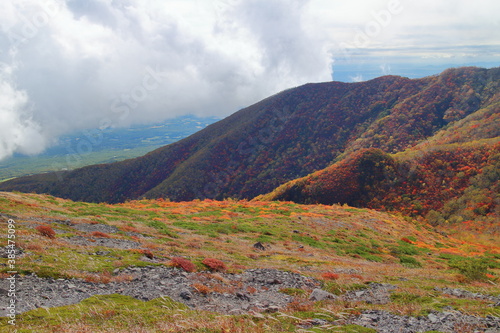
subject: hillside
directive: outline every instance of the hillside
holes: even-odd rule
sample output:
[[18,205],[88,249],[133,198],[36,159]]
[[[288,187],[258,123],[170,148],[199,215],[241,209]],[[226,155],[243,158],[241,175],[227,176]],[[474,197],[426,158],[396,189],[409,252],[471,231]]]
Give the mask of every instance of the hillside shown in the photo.
[[[175,201],[198,199],[249,198],[270,192],[280,185],[328,167],[335,161],[366,148],[378,148],[387,153],[398,153],[426,141],[443,129],[458,126],[468,117],[490,112],[490,118],[480,118],[474,126],[479,135],[489,138],[497,137],[498,126],[491,125],[485,120],[498,121],[500,69],[462,68],[447,70],[440,75],[412,80],[392,75],[365,82],[351,84],[335,82],[309,84],[282,92],[236,113],[179,142],[160,148],[142,157],[112,164],[91,166],[68,172],[52,173],[15,179],[0,184],[0,190],[45,193],[75,200],[115,203],[138,198],[168,198]],[[483,126],[490,126],[490,132],[483,130]],[[450,139],[460,143],[461,138]]]
[[425,141],[400,153],[390,154],[375,148],[357,150],[338,162],[324,169],[299,179],[286,183],[267,195],[260,196],[259,200],[290,200],[300,203],[319,203],[323,204],[344,203],[359,207],[365,207],[403,213],[407,215],[425,217],[428,222],[434,225],[447,226],[459,224],[464,231],[471,231],[475,234],[482,233],[500,234],[500,143],[500,103],[494,100],[490,105],[446,127]]
[[[0,292],[5,301],[12,270],[16,270],[16,330],[30,332],[248,332],[250,327],[253,332],[421,332],[428,331],[457,332],[494,331],[500,328],[498,279],[500,275],[500,250],[497,236],[488,243],[461,240],[413,220],[367,209],[360,209],[347,206],[302,205],[290,202],[212,201],[170,202],[162,199],[134,201],[115,205],[76,202],[45,195],[0,192],[0,226],[15,230],[15,246],[2,248],[1,257],[15,252],[15,263],[4,261],[0,269]],[[0,331],[11,331],[6,306],[4,302],[0,306]],[[7,231],[0,236],[3,243],[7,244]]]

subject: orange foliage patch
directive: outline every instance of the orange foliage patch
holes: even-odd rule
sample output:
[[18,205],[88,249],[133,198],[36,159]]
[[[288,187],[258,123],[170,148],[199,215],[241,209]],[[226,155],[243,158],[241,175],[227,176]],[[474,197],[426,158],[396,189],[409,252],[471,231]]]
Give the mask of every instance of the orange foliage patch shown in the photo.
[[228,270],[227,269],[226,265],[220,260],[212,258],[205,258],[202,262],[204,265],[212,271],[216,271],[221,272]]
[[181,268],[185,271],[188,272],[192,272],[196,271],[196,267],[192,262],[187,259],[180,257],[175,257],[173,258],[172,258],[169,264],[173,267]]
[[111,236],[105,233],[99,231],[95,231],[91,233],[91,236],[101,238],[111,238]]
[[331,272],[326,272],[322,274],[321,277],[326,280],[337,280],[339,277],[339,275]]
[[34,228],[43,236],[52,239],[54,239],[56,234],[54,230],[49,226],[45,225],[41,225]]

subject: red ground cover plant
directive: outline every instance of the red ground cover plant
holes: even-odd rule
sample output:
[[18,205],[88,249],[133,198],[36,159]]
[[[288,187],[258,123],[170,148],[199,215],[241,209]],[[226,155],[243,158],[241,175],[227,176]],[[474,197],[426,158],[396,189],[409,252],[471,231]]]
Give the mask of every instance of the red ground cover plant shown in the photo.
[[216,271],[221,272],[228,270],[227,269],[226,265],[220,260],[212,258],[205,258],[202,262],[204,265],[212,271]]
[[196,267],[192,262],[187,259],[180,257],[173,257],[170,262],[170,266],[180,268],[187,272],[192,272],[196,271]]
[[49,238],[54,239],[56,234],[54,230],[49,226],[44,225],[40,225],[35,228],[41,235]]
[[337,280],[339,277],[339,275],[331,272],[326,272],[322,274],[321,277],[326,280]]
[[95,231],[91,233],[91,236],[101,238],[110,238],[110,235],[107,234],[103,232],[97,231]]
[[409,244],[413,244],[413,242],[407,238],[405,237],[404,237],[400,240]]

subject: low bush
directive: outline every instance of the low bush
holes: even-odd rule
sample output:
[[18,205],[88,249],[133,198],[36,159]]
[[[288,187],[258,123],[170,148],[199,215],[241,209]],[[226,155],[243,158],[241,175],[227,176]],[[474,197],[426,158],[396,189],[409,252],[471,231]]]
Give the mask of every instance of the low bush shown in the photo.
[[487,279],[487,275],[488,264],[484,260],[477,258],[470,258],[462,260],[455,260],[449,264],[450,267],[458,269],[459,273],[463,275],[468,281],[483,281]]
[[180,268],[187,272],[192,272],[196,271],[196,267],[192,262],[187,259],[180,257],[173,257],[170,262],[170,266]]
[[202,264],[206,266],[209,270],[214,271],[222,272],[227,270],[227,268],[225,264],[220,260],[212,258],[205,258],[202,262]]
[[56,234],[54,230],[49,226],[45,225],[41,225],[34,228],[43,236],[52,239],[54,239]]
[[110,235],[107,234],[103,232],[97,231],[95,231],[91,233],[91,236],[99,238],[111,238]]
[[339,275],[331,272],[326,272],[321,275],[321,277],[325,280],[337,280],[339,277]]
[[412,257],[408,256],[400,256],[399,258],[402,265],[409,268],[417,268],[422,266],[420,262],[416,259]]

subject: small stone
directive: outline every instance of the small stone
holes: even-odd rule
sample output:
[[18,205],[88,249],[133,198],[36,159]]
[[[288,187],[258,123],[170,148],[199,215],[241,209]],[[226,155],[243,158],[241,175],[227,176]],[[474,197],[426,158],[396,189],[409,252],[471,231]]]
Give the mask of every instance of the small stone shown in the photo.
[[282,283],[282,282],[276,279],[270,279],[266,281],[266,284],[271,285],[283,284]]
[[311,325],[316,326],[320,326],[328,324],[328,321],[327,321],[323,319],[322,319],[315,318],[310,321],[310,323]]
[[253,245],[253,246],[255,249],[263,251],[266,250],[266,249],[262,243],[260,242],[258,242]]
[[191,292],[187,290],[183,290],[179,295],[182,299],[187,300],[191,300],[192,296]]
[[321,301],[327,299],[335,299],[338,297],[334,295],[321,289],[315,288],[311,293],[309,297],[309,300],[314,301]]
[[439,320],[437,316],[431,313],[431,314],[428,315],[428,319],[433,323],[437,323]]
[[266,312],[271,313],[275,313],[279,311],[279,307],[277,306],[269,306],[266,310]]
[[251,299],[244,293],[238,292],[237,291],[236,296],[239,298],[243,300],[249,301]]

